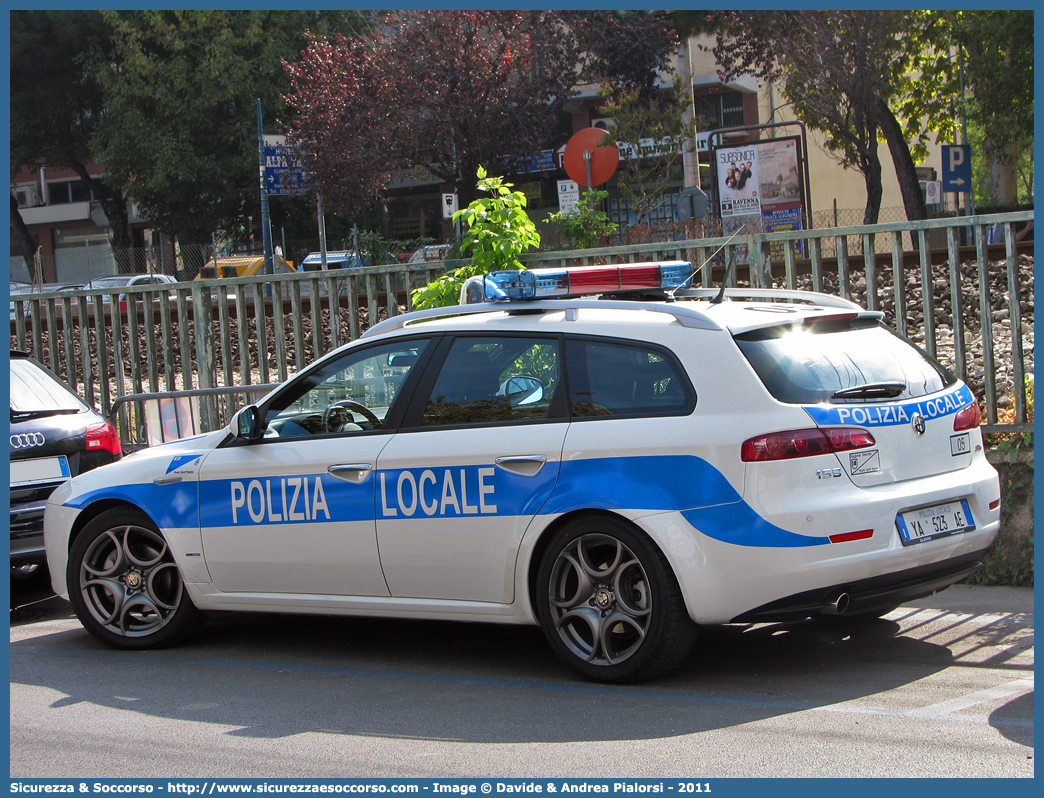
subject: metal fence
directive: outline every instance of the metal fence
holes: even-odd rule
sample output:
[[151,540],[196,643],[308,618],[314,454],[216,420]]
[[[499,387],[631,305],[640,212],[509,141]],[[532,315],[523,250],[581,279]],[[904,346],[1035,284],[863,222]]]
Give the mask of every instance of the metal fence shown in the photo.
[[[1020,252],[1032,253],[1032,244],[1018,244],[1016,234],[1034,218],[1031,212],[780,233],[759,233],[588,250],[524,254],[522,260],[531,267],[682,258],[695,264],[694,283],[707,287],[725,284],[800,288],[835,293],[885,313],[887,322],[954,370],[986,402],[986,432],[1032,431],[1027,415],[1026,375],[1032,374],[1032,265]],[[146,393],[201,391],[281,382],[315,358],[359,336],[372,323],[411,309],[410,291],[466,261],[448,261],[211,280],[113,290],[41,293],[14,297],[11,313],[11,347],[29,351],[105,411],[122,397]],[[225,423],[229,414],[207,395],[201,409],[210,428]],[[140,429],[144,412],[123,401],[127,429]]]

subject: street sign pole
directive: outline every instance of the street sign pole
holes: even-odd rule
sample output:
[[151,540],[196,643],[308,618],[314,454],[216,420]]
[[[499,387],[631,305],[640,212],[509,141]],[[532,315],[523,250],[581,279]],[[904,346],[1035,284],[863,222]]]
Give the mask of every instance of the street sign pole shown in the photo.
[[273,246],[270,213],[266,182],[265,145],[263,132],[261,99],[257,98],[257,105],[258,149],[259,155],[260,189],[263,249],[265,274],[270,275],[274,273],[273,262]]
[[592,209],[593,207],[591,191],[592,191],[591,180],[591,162],[592,154],[590,150],[585,150],[583,154],[587,180],[586,189],[588,193],[588,208]]

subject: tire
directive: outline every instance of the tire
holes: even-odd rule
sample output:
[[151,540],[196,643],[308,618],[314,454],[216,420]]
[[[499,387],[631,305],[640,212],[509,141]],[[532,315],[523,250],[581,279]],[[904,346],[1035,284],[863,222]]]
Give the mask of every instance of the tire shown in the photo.
[[202,623],[203,617],[189,597],[172,554],[155,524],[142,512],[126,507],[104,512],[88,523],[71,547],[67,576],[70,599],[77,617],[88,632],[103,643],[118,649],[145,649],[169,646],[181,641]]
[[590,515],[570,522],[554,535],[539,565],[535,594],[538,617],[551,647],[563,661],[589,680],[614,683],[631,683],[650,679],[676,667],[692,648],[698,628],[688,615],[676,578],[662,553],[641,532],[622,520],[606,515]]

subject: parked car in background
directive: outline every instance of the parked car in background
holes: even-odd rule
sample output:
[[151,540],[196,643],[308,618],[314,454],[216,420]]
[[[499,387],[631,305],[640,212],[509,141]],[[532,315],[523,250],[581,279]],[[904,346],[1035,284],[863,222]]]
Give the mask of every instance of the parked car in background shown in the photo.
[[[348,268],[377,265],[393,264],[398,262],[396,256],[390,252],[386,252],[380,263],[374,263],[372,257],[367,253],[357,253],[353,251],[327,251],[326,256],[327,269]],[[322,257],[320,252],[312,252],[304,258],[298,271],[316,271],[322,269]]]
[[10,543],[12,576],[18,579],[33,576],[45,561],[43,538],[43,517],[46,500],[54,489],[76,475],[121,458],[121,445],[115,428],[87,404],[54,374],[24,352],[10,350]]
[[453,246],[452,244],[442,244],[438,245],[430,245],[422,247],[414,252],[408,259],[408,263],[414,263],[441,260],[445,260],[448,256]]
[[[106,288],[115,288],[161,284],[166,283],[176,283],[177,281],[174,277],[163,274],[149,273],[147,274],[138,274],[118,275],[94,279],[82,287],[86,290],[94,290]],[[120,312],[126,311],[126,293],[120,293],[118,298]]]
[[[79,284],[53,283],[39,284],[32,284],[12,280],[10,283],[9,294],[12,298],[10,302],[10,317],[13,321],[16,316],[16,306],[13,297],[21,295],[41,293],[70,292],[80,290],[83,286]],[[23,312],[27,315],[30,311],[29,302],[22,301]]]

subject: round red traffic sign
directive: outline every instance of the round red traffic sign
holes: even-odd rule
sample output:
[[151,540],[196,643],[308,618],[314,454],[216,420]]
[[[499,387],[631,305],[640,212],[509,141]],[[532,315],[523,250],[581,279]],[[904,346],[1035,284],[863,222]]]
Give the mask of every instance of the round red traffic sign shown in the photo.
[[607,138],[612,142],[606,129],[591,127],[580,130],[571,137],[567,143],[563,157],[563,166],[570,178],[582,187],[588,187],[584,153],[590,152],[591,187],[597,186],[606,182],[615,172],[619,163],[619,151],[613,142],[604,146],[600,146]]

